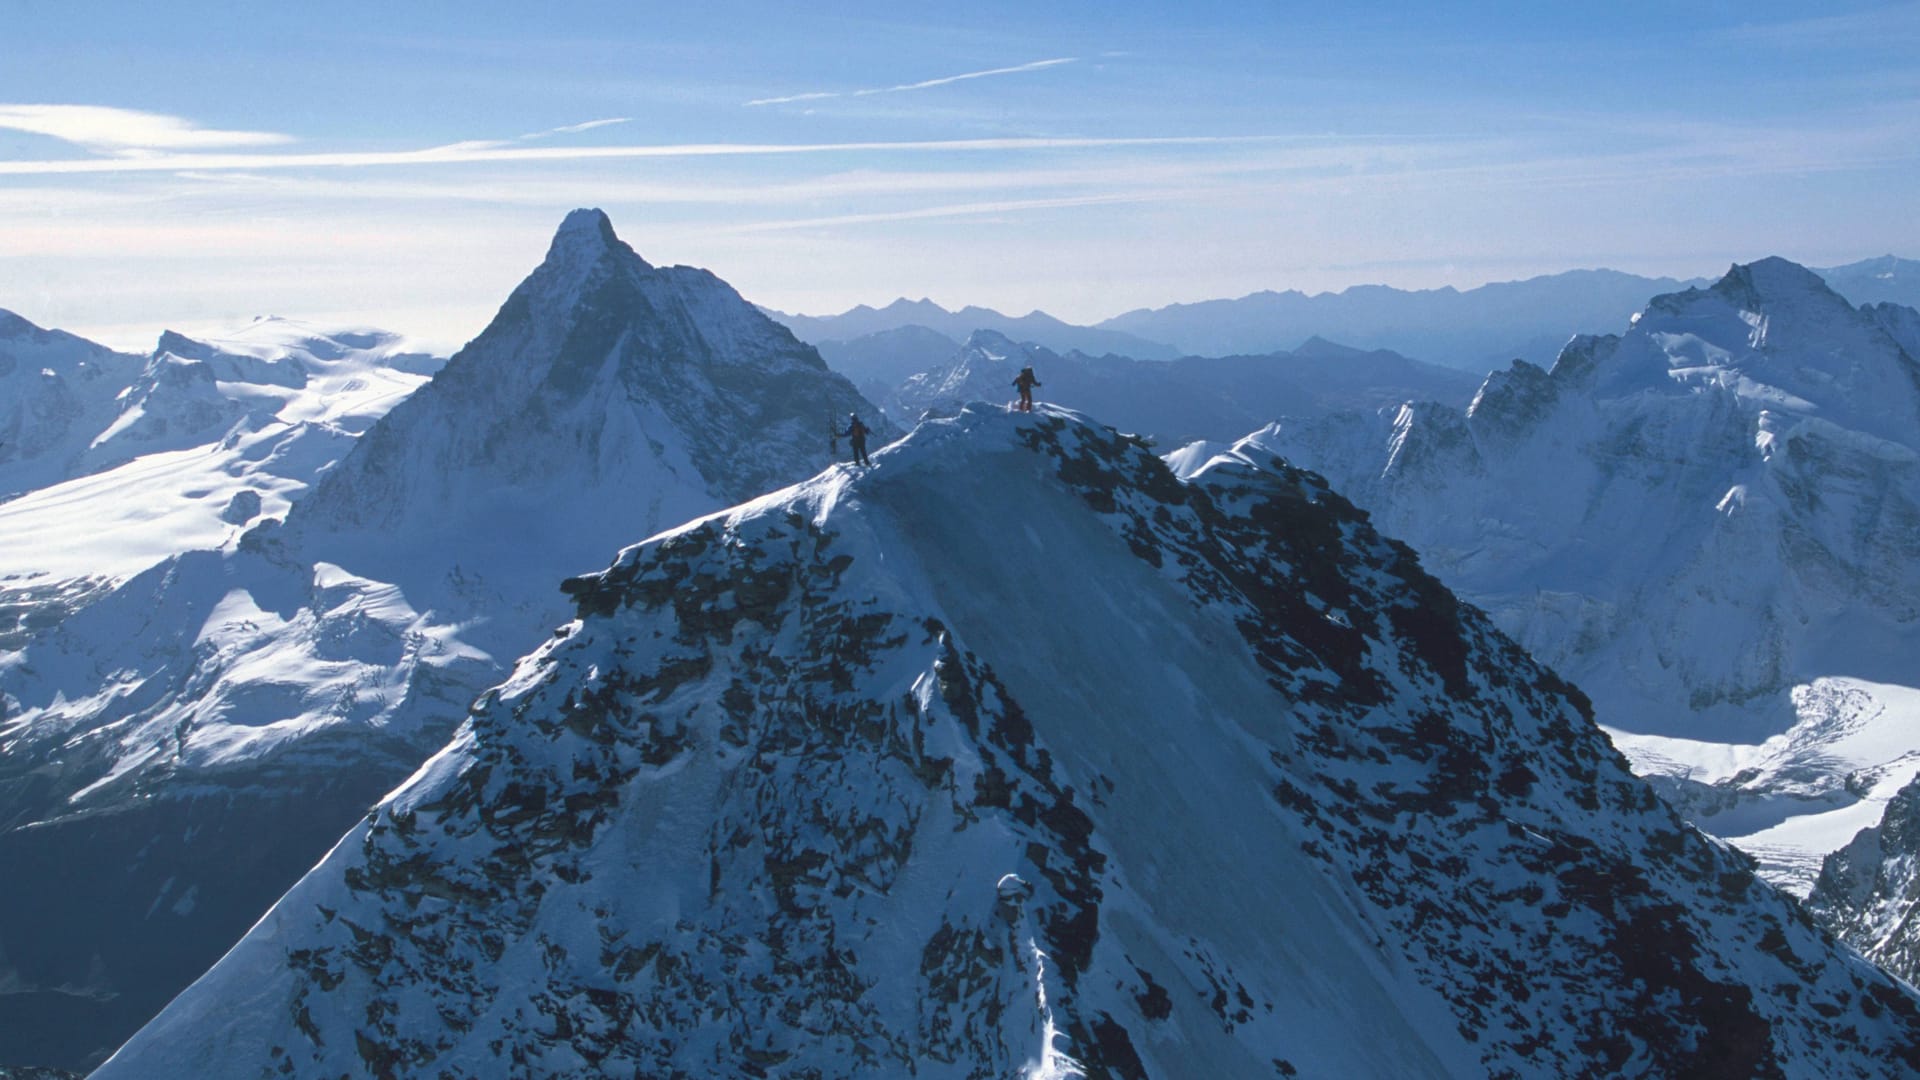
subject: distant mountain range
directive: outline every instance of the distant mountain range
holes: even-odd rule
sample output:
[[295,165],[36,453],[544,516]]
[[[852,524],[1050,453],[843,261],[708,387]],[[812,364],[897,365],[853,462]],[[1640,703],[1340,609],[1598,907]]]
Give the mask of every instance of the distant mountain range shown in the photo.
[[1170,361],[1144,361],[1115,356],[1091,357],[1079,352],[1057,353],[1031,342],[1017,343],[995,331],[981,330],[945,360],[873,396],[896,423],[908,428],[925,414],[950,415],[968,402],[1005,402],[1014,395],[1009,383],[1022,367],[1032,366],[1041,380],[1040,397],[1069,403],[1118,427],[1170,445],[1197,438],[1229,439],[1282,417],[1308,418],[1348,409],[1372,410],[1410,400],[1443,402],[1464,408],[1481,380],[1464,372],[1422,363],[1385,351],[1366,352],[1314,338],[1293,351],[1254,356],[1188,357]]
[[820,341],[847,341],[908,326],[919,326],[955,341],[963,340],[977,330],[992,330],[1017,341],[1031,341],[1060,352],[1079,351],[1095,356],[1112,354],[1141,359],[1171,359],[1181,354],[1176,347],[1115,329],[1072,325],[1039,311],[1020,317],[1009,316],[990,309],[971,306],[952,312],[929,300],[912,301],[902,298],[878,310],[862,304],[838,315],[819,317],[792,315],[764,308],[767,314],[793,331],[801,339],[817,345]]
[[[1113,353],[1138,359],[1263,354],[1290,350],[1316,336],[1365,350],[1386,349],[1414,359],[1484,374],[1519,358],[1546,367],[1575,334],[1603,332],[1622,325],[1652,297],[1710,283],[1710,279],[1679,280],[1603,270],[1574,271],[1468,289],[1405,290],[1372,284],[1312,296],[1293,290],[1131,311],[1091,326],[1074,326],[1038,311],[1015,319],[990,309],[969,307],[953,313],[928,300],[899,300],[880,309],[862,305],[839,315],[814,317],[768,312],[830,359],[859,355],[861,362],[895,371],[926,355],[926,339],[858,342],[867,337],[917,325],[958,344],[979,328],[998,331],[1014,341],[1033,342],[1057,352]],[[1920,307],[1920,262],[1888,256],[1816,271],[1854,305],[1886,302]]]

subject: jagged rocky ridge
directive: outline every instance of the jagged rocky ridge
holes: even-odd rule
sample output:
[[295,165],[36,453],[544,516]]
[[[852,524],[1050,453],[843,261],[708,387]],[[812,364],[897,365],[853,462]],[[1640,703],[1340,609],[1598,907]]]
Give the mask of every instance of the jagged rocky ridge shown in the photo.
[[1390,534],[1407,540],[1441,579],[1480,606],[1531,652],[1589,692],[1616,741],[1699,824],[1756,854],[1773,880],[1804,893],[1824,856],[1877,817],[1885,800],[1920,769],[1920,742],[1910,732],[1920,709],[1911,660],[1920,644],[1920,371],[1911,309],[1851,306],[1810,271],[1774,258],[1734,268],[1716,285],[1655,298],[1624,334],[1573,340],[1550,371],[1523,362],[1490,376],[1467,411],[1429,404],[1273,426],[1253,442],[1324,473]]
[[[543,263],[510,297],[492,324],[427,384],[379,419],[292,509],[220,528],[210,549],[171,554],[0,657],[0,858],[13,886],[0,895],[0,1009],[0,1059],[80,1067],[95,1063],[208,966],[373,803],[444,743],[473,700],[570,610],[550,582],[598,565],[632,539],[811,474],[829,461],[829,422],[872,407],[807,349],[705,270],[651,267],[615,236],[604,214],[583,209],[563,222]],[[193,349],[182,338],[157,353],[168,367],[214,369],[240,358]]]
[[1885,811],[1877,825],[1862,830],[1847,846],[1827,856],[1806,903],[1821,920],[1875,961],[1911,981],[1920,975],[1920,923],[1915,920],[1920,908],[1920,778],[1901,788],[1887,803]]
[[1830,939],[1734,853],[1685,826],[1606,743],[1581,696],[1449,593],[1317,477],[1252,449],[1216,457],[1183,482],[1136,440],[1061,412],[1011,416],[994,407],[924,424],[863,473],[844,468],[625,550],[607,571],[567,582],[579,615],[482,700],[452,743],[358,825],[226,958],[97,1073],[97,1077],[310,1075],[1273,1076],[1902,1076],[1920,1067],[1920,1012],[1911,991]]

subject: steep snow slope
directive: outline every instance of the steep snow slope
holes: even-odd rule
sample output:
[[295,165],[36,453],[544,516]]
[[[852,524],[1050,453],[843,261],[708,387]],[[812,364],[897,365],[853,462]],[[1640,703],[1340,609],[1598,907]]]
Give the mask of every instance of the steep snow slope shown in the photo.
[[1588,690],[1620,747],[1701,825],[1758,855],[1771,879],[1804,893],[1823,855],[1844,843],[1920,768],[1920,700],[1912,664],[1920,642],[1920,365],[1887,328],[1907,325],[1894,312],[1856,310],[1805,269],[1777,259],[1734,268],[1715,286],[1656,298],[1625,335],[1574,340],[1549,372],[1521,362],[1489,379],[1467,412],[1427,405],[1274,427],[1253,442],[1327,474],[1337,488],[1371,511],[1382,530],[1413,543],[1433,570],[1541,658]]
[[1467,402],[1479,382],[1476,378],[1383,352],[1366,353],[1314,338],[1292,353],[1218,358],[1189,357],[1166,362],[1055,353],[1034,343],[1017,344],[999,333],[977,331],[948,362],[907,379],[883,402],[889,414],[906,422],[928,412],[950,413],[967,401],[1007,401],[1013,397],[1012,380],[1022,366],[1033,366],[1042,382],[1040,398],[1069,404],[1123,428],[1163,441],[1233,437],[1283,416],[1310,417],[1341,409],[1370,408],[1411,399]]
[[[261,486],[261,507],[241,506],[244,533],[220,516],[225,490],[210,478],[203,494],[183,493],[211,523],[203,538],[210,547],[164,559],[0,657],[0,863],[18,869],[19,888],[0,895],[0,1060],[19,1060],[5,1039],[30,1034],[60,1054],[36,1059],[65,1065],[105,1052],[212,961],[378,797],[443,743],[478,691],[497,680],[568,608],[551,584],[603,563],[620,545],[665,526],[807,475],[828,462],[830,420],[868,406],[808,348],[761,316],[711,273],[650,266],[616,237],[598,210],[570,214],[543,263],[510,297],[489,327],[429,382],[381,417],[283,520],[267,514],[278,489]],[[129,470],[187,465],[147,456],[105,476],[72,499],[110,492],[106,479]],[[293,372],[255,371],[262,398],[290,391]],[[232,342],[191,364],[241,364]],[[283,439],[275,453],[298,454],[304,444]],[[32,504],[43,522],[59,506]]]
[[454,741],[372,812],[229,955],[96,1073],[100,1079],[285,1075],[1172,1076],[1898,1076],[1920,1067],[1920,1012],[1911,991],[1834,943],[1731,853],[1682,825],[1606,744],[1577,694],[1449,594],[1316,478],[1256,452],[1218,456],[1183,483],[1135,440],[1064,413],[978,408],[923,425],[860,473],[845,467],[625,550],[606,572],[568,582],[579,615],[480,701]]
[[[411,350],[403,338],[382,331],[326,328],[266,317],[222,336],[199,341],[168,332],[120,398],[118,413],[89,432],[69,471],[79,475],[0,504],[0,601],[29,607],[26,598],[8,595],[82,579],[117,583],[179,552],[217,547],[258,518],[281,518],[324,470],[342,457],[358,435],[425,381],[443,361]],[[0,644],[21,628],[0,621]]]

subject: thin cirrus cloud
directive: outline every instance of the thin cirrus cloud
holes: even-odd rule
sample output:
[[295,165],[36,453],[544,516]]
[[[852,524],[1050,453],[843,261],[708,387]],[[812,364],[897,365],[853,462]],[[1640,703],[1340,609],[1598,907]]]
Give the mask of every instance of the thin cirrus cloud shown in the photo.
[[1258,134],[1222,136],[1075,137],[1071,138],[1026,137],[880,142],[807,143],[727,143],[551,147],[513,146],[481,141],[452,144],[420,150],[292,153],[181,153],[93,159],[0,161],[0,175],[90,174],[182,170],[241,170],[287,168],[336,168],[494,163],[524,163],[661,158],[707,158],[753,156],[884,153],[948,153],[990,151],[1076,150],[1097,148],[1226,146],[1299,141],[1299,136]]
[[432,148],[423,153],[441,155],[497,149],[511,146],[516,143],[535,141],[558,135],[572,134],[628,122],[630,118],[619,117],[588,121],[520,135],[510,139],[465,140]]
[[211,150],[278,145],[294,141],[291,136],[279,133],[201,128],[187,120],[167,115],[106,106],[31,104],[0,104],[0,128],[48,136],[95,152],[124,155]]
[[937,87],[963,81],[1036,71],[1077,62],[1077,56],[1042,60],[1020,65],[964,73],[893,86],[861,89],[849,91],[819,91],[750,100],[743,104],[749,107],[793,103],[843,97],[858,97],[915,91]]
[[573,134],[608,126],[630,122],[630,117],[617,117],[589,121],[557,127],[544,131],[522,136],[521,139],[533,139],[562,134]]

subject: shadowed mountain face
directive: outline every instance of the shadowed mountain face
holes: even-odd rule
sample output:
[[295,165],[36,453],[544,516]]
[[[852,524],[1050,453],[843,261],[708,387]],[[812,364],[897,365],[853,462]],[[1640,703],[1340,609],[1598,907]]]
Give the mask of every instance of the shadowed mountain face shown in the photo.
[[1183,482],[1133,438],[1046,408],[1030,416],[980,408],[924,424],[860,472],[845,467],[625,550],[605,572],[567,582],[577,616],[482,699],[449,745],[374,811],[217,966],[111,1060],[99,1077],[552,1075],[1285,1076],[1902,1076],[1920,1067],[1920,1014],[1911,991],[1834,943],[1731,853],[1683,825],[1612,750],[1574,691],[1451,595],[1316,477],[1256,451],[1215,456]]
[[[619,240],[598,210],[569,215],[543,264],[512,294],[492,324],[427,384],[383,416],[282,520],[241,499],[215,525],[213,548],[169,555],[0,652],[0,864],[10,872],[0,911],[0,1061],[94,1064],[214,961],[379,798],[444,743],[474,698],[570,610],[553,585],[654,531],[814,473],[830,461],[830,426],[873,408],[814,354],[705,270],[651,267]],[[152,402],[168,401],[166,435],[178,435],[209,384],[244,373],[283,391],[305,371],[194,343],[175,336],[156,353]]]

